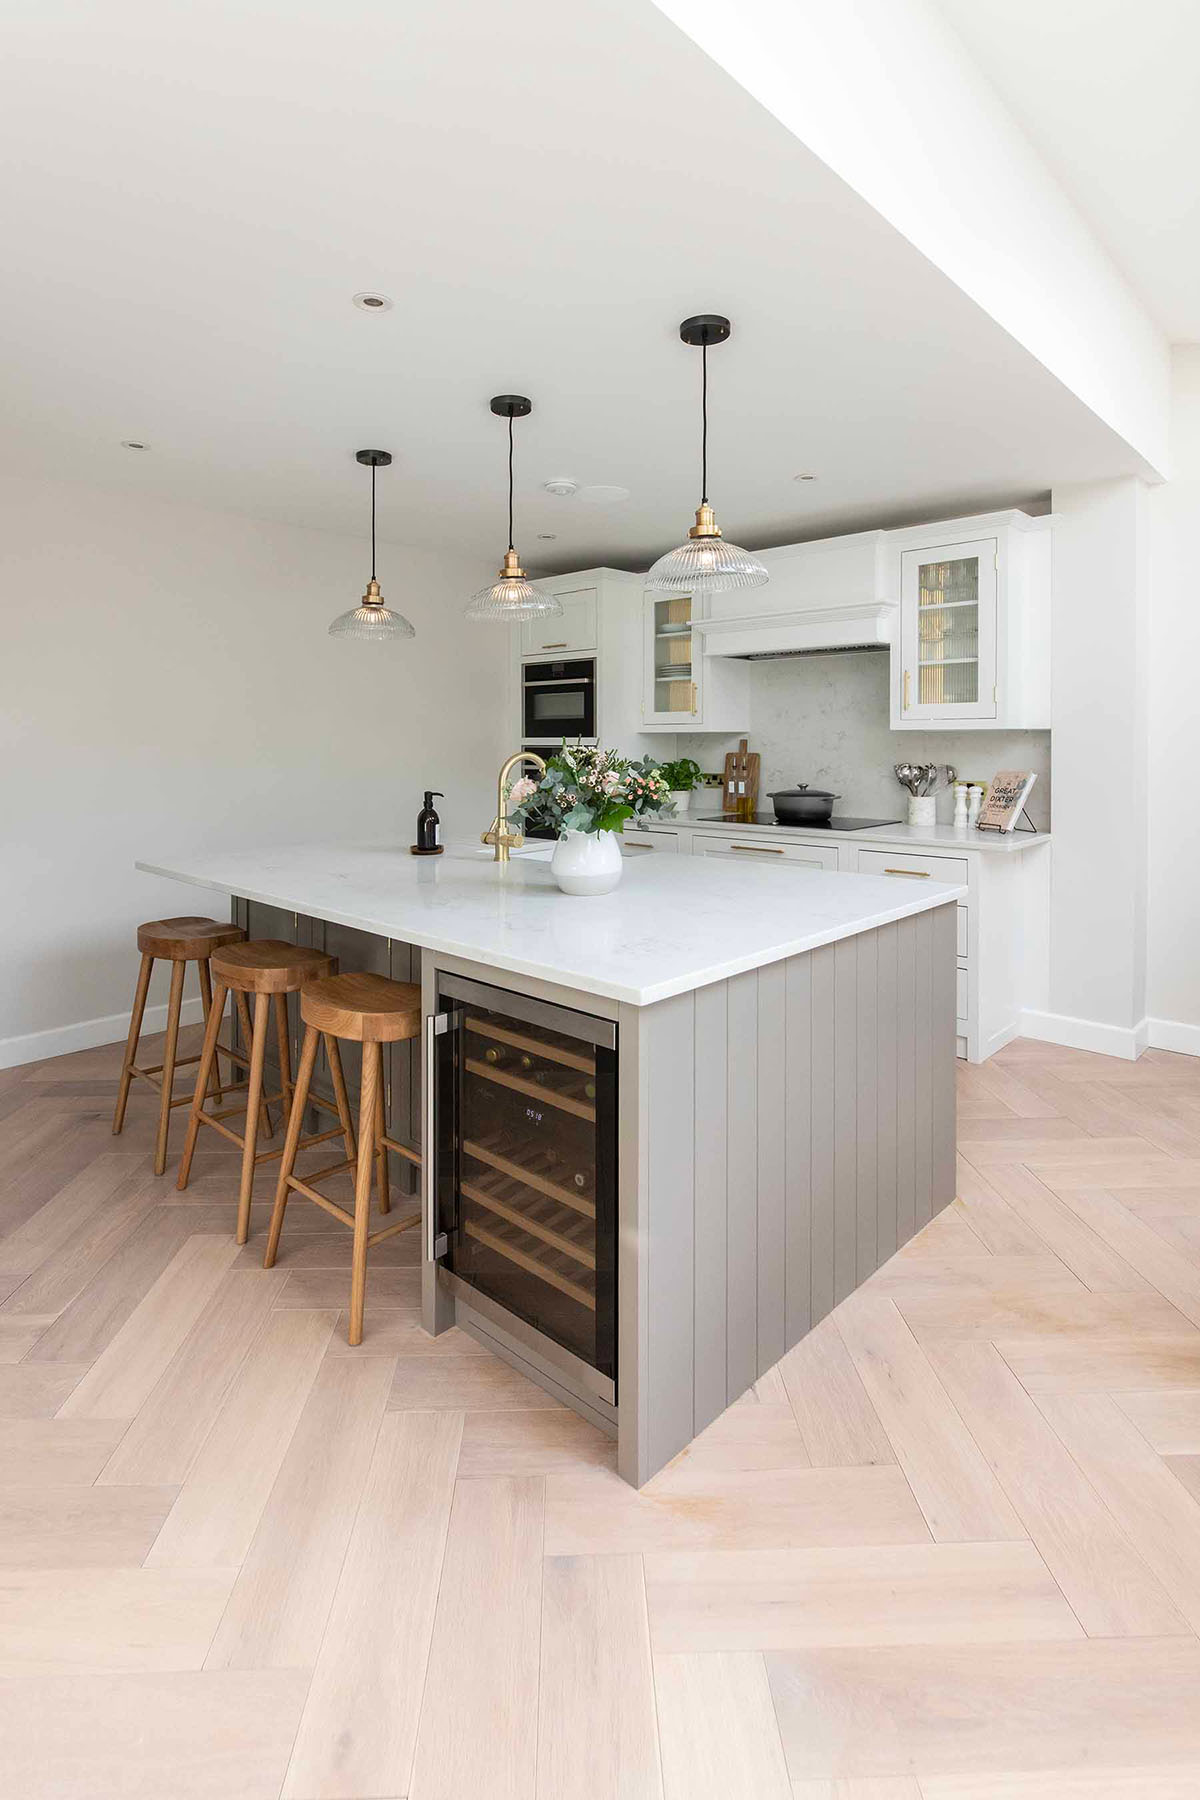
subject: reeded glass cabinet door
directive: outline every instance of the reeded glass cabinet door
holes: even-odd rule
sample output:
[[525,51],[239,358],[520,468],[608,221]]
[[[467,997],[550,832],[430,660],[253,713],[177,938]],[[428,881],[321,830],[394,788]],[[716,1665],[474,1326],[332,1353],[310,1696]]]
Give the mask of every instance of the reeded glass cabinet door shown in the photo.
[[996,620],[998,543],[996,539],[903,553],[901,583],[901,632],[903,656],[901,715],[906,720],[993,718],[997,716]]
[[694,601],[688,596],[646,595],[645,691],[642,715],[646,723],[687,729],[696,722],[699,710],[699,645],[693,634]]

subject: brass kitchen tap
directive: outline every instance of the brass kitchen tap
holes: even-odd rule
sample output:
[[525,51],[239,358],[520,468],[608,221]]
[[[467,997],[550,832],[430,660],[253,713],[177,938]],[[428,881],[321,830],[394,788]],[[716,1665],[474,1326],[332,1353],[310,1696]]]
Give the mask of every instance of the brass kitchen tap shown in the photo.
[[496,816],[488,830],[480,836],[484,845],[494,846],[496,862],[507,863],[511,850],[520,848],[524,842],[523,831],[508,831],[506,781],[512,770],[519,764],[526,762],[534,763],[542,773],[546,773],[546,762],[532,751],[521,751],[508,758],[499,771],[497,795],[498,799]]

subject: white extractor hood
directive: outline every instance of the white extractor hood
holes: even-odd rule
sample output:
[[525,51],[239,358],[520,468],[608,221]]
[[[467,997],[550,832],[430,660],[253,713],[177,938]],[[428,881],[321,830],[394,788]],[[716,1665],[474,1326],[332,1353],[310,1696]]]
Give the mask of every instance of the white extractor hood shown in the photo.
[[895,608],[883,602],[808,608],[792,613],[775,612],[695,621],[694,630],[702,636],[704,655],[728,658],[799,656],[855,649],[885,649],[890,645]]
[[891,643],[897,614],[885,532],[875,531],[767,550],[757,553],[770,573],[770,584],[751,593],[714,596],[707,609],[708,615],[693,622],[705,656],[738,659],[808,655],[858,649],[885,650]]

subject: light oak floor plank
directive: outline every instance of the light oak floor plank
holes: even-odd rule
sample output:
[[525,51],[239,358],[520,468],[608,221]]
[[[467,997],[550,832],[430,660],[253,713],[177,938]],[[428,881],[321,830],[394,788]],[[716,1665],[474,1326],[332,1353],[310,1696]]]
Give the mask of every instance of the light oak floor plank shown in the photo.
[[0,1365],[16,1364],[24,1360],[55,1321],[56,1314],[7,1316],[0,1319]]
[[1112,1513],[1194,1630],[1200,1630],[1200,1507],[1109,1395],[1042,1395],[1037,1403]]
[[1030,1170],[1016,1164],[994,1163],[987,1169],[987,1178],[1014,1213],[1040,1235],[1050,1250],[1091,1291],[1145,1292],[1149,1285],[1112,1246]]
[[0,1676],[48,1675],[69,1670],[199,1670],[230,1593],[235,1571],[178,1574],[140,1569],[52,1569],[0,1573]]
[[543,1474],[552,1470],[594,1466],[616,1469],[616,1442],[575,1414],[564,1409],[554,1412],[542,1410],[465,1413],[458,1465],[458,1477]]
[[222,1567],[240,1564],[245,1557],[319,1367],[333,1327],[334,1315],[328,1312],[273,1313],[246,1358],[193,1464],[147,1561],[153,1567]]
[[859,1296],[853,1295],[836,1310],[835,1319],[867,1392],[879,1414],[936,1542],[1023,1538],[1026,1533],[1000,1485],[917,1342],[892,1302]]
[[0,1487],[0,1568],[33,1569],[127,1568],[140,1566],[150,1549],[175,1498],[175,1488],[128,1488],[108,1490],[78,1486],[57,1487]]
[[462,1428],[462,1415],[442,1413],[388,1413],[382,1422],[285,1783],[285,1800],[356,1800],[360,1797],[408,1792]]
[[53,1488],[92,1485],[127,1427],[123,1421],[46,1419],[0,1419],[0,1487]]
[[824,1468],[717,1473],[676,1465],[662,1472],[638,1493],[606,1469],[553,1473],[546,1477],[546,1553],[554,1556],[700,1548],[779,1548],[847,1544],[929,1542],[927,1525],[902,1473],[896,1467]]
[[658,1736],[642,1563],[637,1555],[548,1559],[544,1562],[537,1779],[537,1800],[593,1800],[598,1793],[614,1800],[662,1800]]
[[9,1792],[28,1800],[276,1800],[308,1682],[307,1671],[191,1673],[83,1673],[0,1682],[0,1737]]
[[1195,1390],[1137,1391],[1120,1393],[1115,1396],[1118,1405],[1155,1451],[1162,1455],[1200,1454],[1200,1384]]
[[1193,1800],[1200,1792],[1200,1761],[1185,1767],[1155,1769],[1144,1764],[1134,1767],[1083,1770],[1067,1767],[1029,1773],[1009,1773],[975,1776],[924,1776],[919,1787],[924,1800]]
[[1061,1339],[997,1337],[995,1347],[1029,1393],[1117,1391],[1143,1389],[1152,1384],[1163,1389],[1192,1389],[1200,1387],[1200,1345],[1195,1336],[1144,1337],[1130,1333],[1123,1336]]
[[[516,1370],[491,1354],[438,1354],[402,1355],[397,1360],[389,1407],[398,1410],[437,1410],[468,1411],[485,1409],[560,1410],[560,1403]],[[366,1334],[362,1348],[369,1353],[371,1336]]]
[[790,1800],[792,1792],[762,1657],[754,1652],[706,1655],[680,1654],[655,1657],[655,1677],[665,1794],[667,1800]]
[[134,1418],[227,1273],[236,1252],[236,1243],[218,1236],[198,1235],[189,1237],[61,1408],[62,1417]]
[[1033,1545],[1026,1543],[935,1544],[823,1550],[717,1551],[646,1555],[645,1564],[651,1635],[655,1652],[788,1649],[810,1646],[963,1643],[1079,1638],[1083,1630]]
[[1140,1762],[1152,1767],[1196,1761],[1200,1747],[1200,1644],[1192,1637],[1153,1642],[1097,1641],[1035,1645],[928,1647],[917,1658],[904,1649],[826,1650],[769,1653],[766,1662],[790,1773],[797,1778],[879,1774],[958,1775]]
[[26,1361],[15,1364],[0,1364],[0,1419],[15,1418],[29,1419],[50,1417],[56,1414],[88,1371],[88,1365],[83,1363],[51,1363],[37,1364]]
[[244,1359],[264,1329],[274,1297],[285,1278],[272,1270],[228,1272],[133,1420],[98,1479],[101,1484],[184,1482]]
[[987,1344],[966,1342],[929,1345],[928,1354],[968,1425],[997,1474],[1022,1521],[1086,1631],[1095,1636],[1161,1636],[1187,1630],[1180,1613],[995,1348]]
[[[464,1795],[485,1794],[492,1800],[525,1800],[535,1792],[543,1535],[543,1480],[534,1477],[481,1479],[459,1483],[452,1506],[408,1800],[463,1800]],[[479,1722],[475,1731],[461,1728],[464,1718]]]
[[827,1781],[800,1781],[792,1784],[792,1800],[922,1800],[922,1790],[914,1778],[906,1776],[890,1777],[842,1778]]
[[832,1318],[827,1318],[787,1353],[777,1367],[812,1464],[821,1467],[895,1464],[895,1453]]
[[1136,1293],[1101,1292],[1029,1295],[1016,1288],[1007,1294],[995,1294],[985,1301],[963,1300],[951,1293],[939,1298],[897,1299],[897,1307],[918,1341],[928,1338],[969,1338],[987,1341],[1042,1338],[1058,1346],[1101,1339],[1117,1340],[1126,1335],[1145,1341],[1156,1337],[1173,1344],[1190,1338],[1194,1329],[1188,1319],[1158,1293],[1146,1288]]
[[218,1668],[312,1667],[315,1662],[384,1410],[391,1377],[389,1361],[367,1357],[354,1361],[327,1359],[317,1373],[205,1665]]
[[722,1414],[676,1457],[671,1467],[730,1471],[811,1467],[811,1460],[791,1406],[786,1399],[747,1406],[735,1405]]

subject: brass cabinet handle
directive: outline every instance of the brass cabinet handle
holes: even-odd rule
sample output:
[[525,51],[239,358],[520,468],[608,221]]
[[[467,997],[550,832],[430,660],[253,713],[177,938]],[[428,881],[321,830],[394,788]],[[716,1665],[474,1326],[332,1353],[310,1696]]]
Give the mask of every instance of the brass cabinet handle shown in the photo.
[[930,871],[919,871],[895,868],[885,868],[883,872],[887,875],[926,879],[930,877]]
[[910,703],[910,674],[909,670],[905,669],[903,679],[903,710],[908,710]]
[[655,847],[653,844],[640,843],[626,840],[622,848],[627,850],[654,851]]
[[544,643],[540,646],[543,650],[557,648],[564,648],[568,647],[568,643],[564,641],[562,642],[548,643]]
[[784,849],[767,846],[752,846],[733,844],[730,851],[757,854],[768,854],[785,855]]

